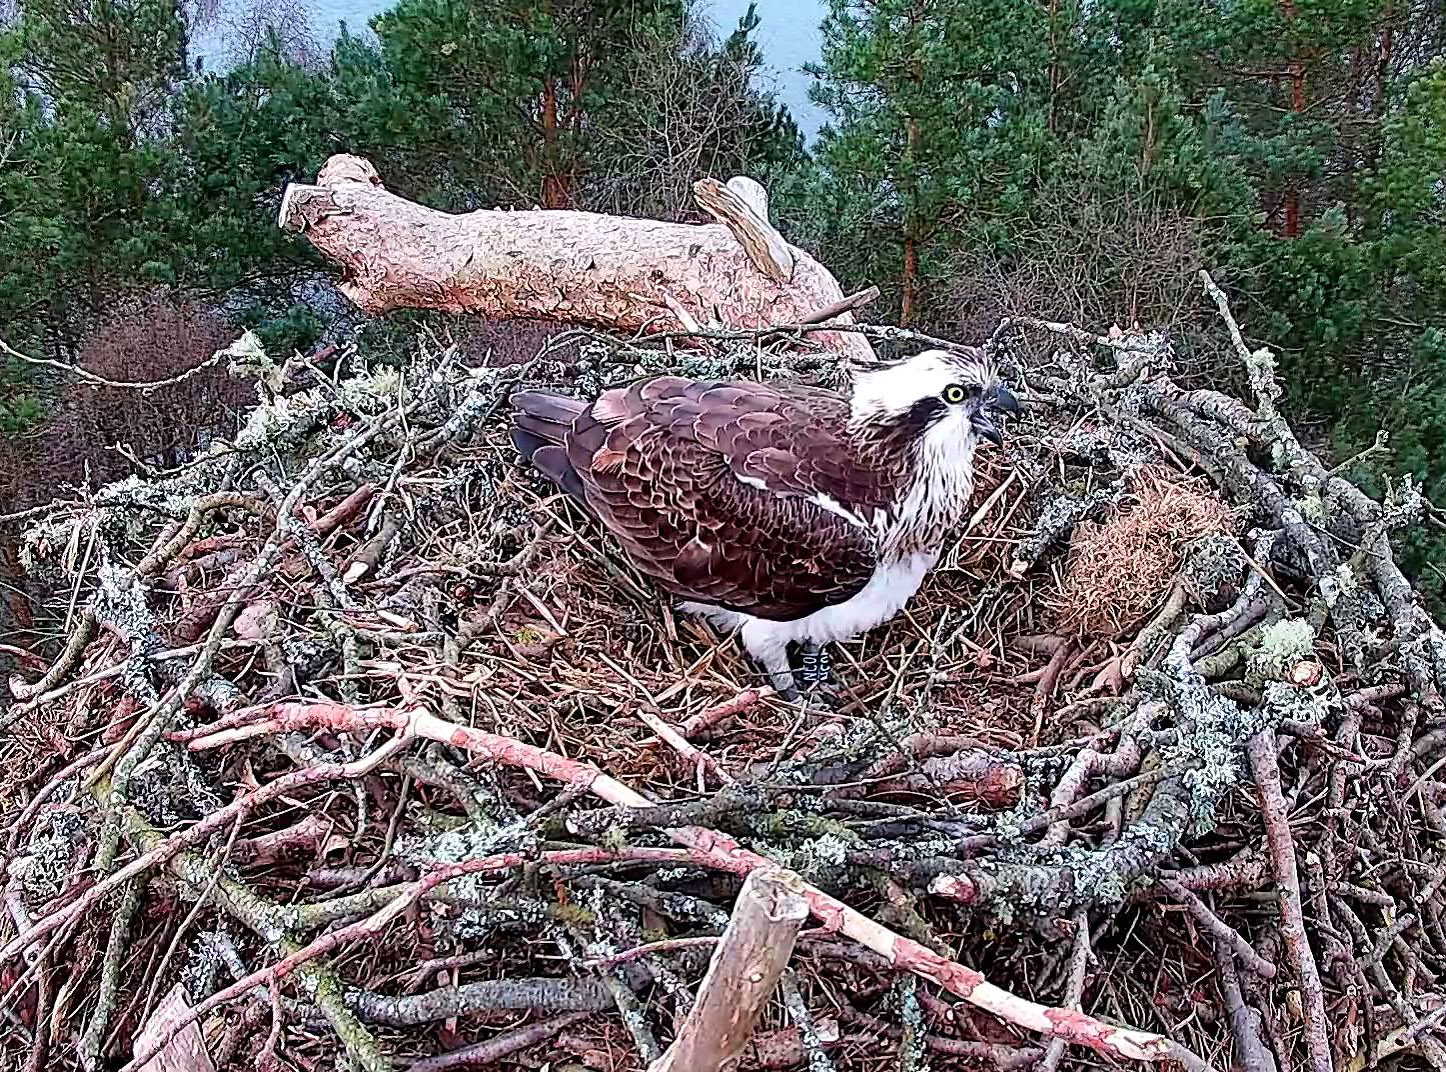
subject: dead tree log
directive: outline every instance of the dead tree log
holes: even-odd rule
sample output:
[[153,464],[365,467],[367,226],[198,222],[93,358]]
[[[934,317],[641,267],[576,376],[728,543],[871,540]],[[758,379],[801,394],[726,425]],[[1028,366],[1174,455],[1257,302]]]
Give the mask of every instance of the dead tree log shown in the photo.
[[[283,197],[278,225],[301,235],[342,269],[341,291],[365,312],[377,314],[401,308],[423,308],[475,314],[498,320],[539,319],[628,333],[652,333],[714,326],[741,329],[805,322],[820,309],[838,304],[845,296],[833,275],[805,252],[789,245],[766,220],[766,195],[756,182],[699,183],[700,204],[722,224],[692,225],[570,211],[478,211],[454,215],[419,205],[386,191],[371,163],[359,157],[338,154],[325,163],[315,185],[291,184]],[[817,332],[810,337],[821,345],[859,359],[872,358],[872,347],[858,334]]]
[[667,1052],[650,1066],[649,1072],[718,1072],[742,1052],[765,1005],[788,964],[800,928],[809,915],[809,907],[796,878],[779,869],[760,869],[749,874],[737,899],[731,919],[715,951],[692,1010]]

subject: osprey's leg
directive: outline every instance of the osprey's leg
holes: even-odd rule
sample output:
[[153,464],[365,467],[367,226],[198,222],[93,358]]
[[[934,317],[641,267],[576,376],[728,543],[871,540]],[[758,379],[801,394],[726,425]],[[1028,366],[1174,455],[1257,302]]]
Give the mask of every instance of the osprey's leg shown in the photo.
[[745,648],[769,675],[770,682],[782,700],[791,701],[799,698],[795,676],[789,664],[787,641],[779,636],[771,623],[753,618],[744,625],[741,635]]
[[800,693],[796,683],[796,676],[789,664],[785,648],[776,659],[765,660],[759,659],[760,663],[767,672],[771,683],[779,698],[789,703],[800,699]]
[[800,682],[805,689],[826,688],[830,683],[832,674],[831,665],[831,657],[827,646],[810,640],[800,643],[801,670],[799,674]]

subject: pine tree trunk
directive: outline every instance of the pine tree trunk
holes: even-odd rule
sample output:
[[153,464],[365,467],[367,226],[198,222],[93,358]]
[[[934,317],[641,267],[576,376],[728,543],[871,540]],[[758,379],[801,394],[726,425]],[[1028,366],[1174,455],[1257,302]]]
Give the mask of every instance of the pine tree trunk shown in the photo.
[[[1297,238],[1300,233],[1300,193],[1298,179],[1288,177],[1285,195],[1285,207],[1286,215],[1285,232],[1287,238]],[[1291,111],[1298,116],[1305,111],[1304,78],[1304,64],[1299,58],[1291,59],[1288,70],[1291,86]],[[1288,23],[1293,24],[1296,17],[1294,0],[1283,0],[1283,9]]]
[[917,297],[918,259],[918,243],[911,233],[904,238],[904,260],[900,320],[901,326],[908,327],[914,322]]
[[917,186],[912,177],[912,169],[917,156],[920,133],[918,119],[911,116],[907,121],[906,156],[906,165],[910,167],[910,193],[905,209],[905,229],[900,322],[902,326],[908,327],[915,321],[919,268],[919,227],[917,203]]
[[567,206],[569,198],[567,184],[560,172],[558,156],[558,106],[556,85],[551,77],[544,83],[542,118],[544,174],[542,181],[541,206],[548,209],[560,209]]

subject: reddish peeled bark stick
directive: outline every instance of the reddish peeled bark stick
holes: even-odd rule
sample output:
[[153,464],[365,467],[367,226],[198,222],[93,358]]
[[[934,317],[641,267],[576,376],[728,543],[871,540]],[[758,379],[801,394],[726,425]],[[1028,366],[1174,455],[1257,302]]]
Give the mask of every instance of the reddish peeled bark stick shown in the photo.
[[[371,163],[356,156],[340,155],[328,159],[314,185],[291,184],[284,195],[278,221],[281,229],[301,235],[342,270],[341,291],[367,313],[378,314],[403,307],[478,314],[495,320],[541,319],[626,333],[676,331],[694,324],[746,330],[801,322],[812,312],[843,300],[844,293],[831,273],[803,251],[791,246],[792,275],[783,282],[756,266],[734,230],[721,224],[692,225],[561,210],[441,212],[388,193]],[[822,345],[864,359],[873,356],[869,343],[858,334],[818,332],[811,337]],[[767,223],[755,236],[745,220],[732,223],[753,244],[781,239]]]
[[[860,913],[815,886],[800,881],[798,893],[807,900],[811,914],[829,929],[847,936],[888,959],[897,969],[910,971],[1011,1024],[1122,1059],[1152,1063],[1175,1061],[1196,1072],[1210,1066],[1179,1043],[1154,1033],[1110,1025],[1081,1012],[1043,1006],[995,986],[979,972],[941,956]],[[265,734],[320,728],[351,733],[387,728],[457,747],[504,765],[526,768],[588,791],[612,804],[635,808],[656,806],[653,801],[592,766],[508,737],[453,724],[423,709],[365,708],[332,702],[307,703],[287,702],[238,713],[181,736],[194,751]],[[701,865],[745,876],[760,868],[777,868],[774,861],[750,851],[723,833],[692,825],[667,831],[674,841],[692,850]]]

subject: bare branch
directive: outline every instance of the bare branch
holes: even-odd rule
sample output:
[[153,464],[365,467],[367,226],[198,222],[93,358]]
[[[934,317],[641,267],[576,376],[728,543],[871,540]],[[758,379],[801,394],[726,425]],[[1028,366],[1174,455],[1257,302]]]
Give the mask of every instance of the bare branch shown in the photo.
[[660,1059],[651,1065],[649,1072],[719,1072],[744,1049],[791,956],[799,930],[809,913],[808,901],[800,893],[800,879],[788,872],[772,868],[753,871],[745,881],[724,936],[715,950],[708,971],[699,990],[698,999],[676,1039]]

